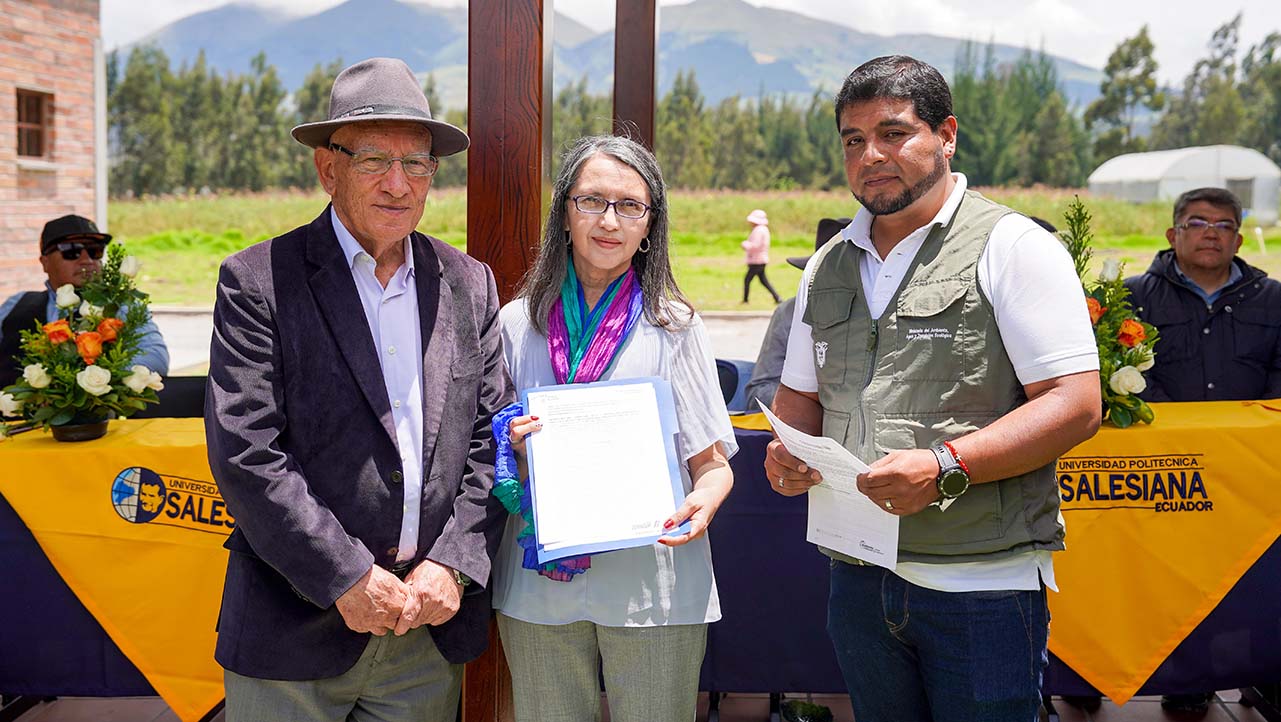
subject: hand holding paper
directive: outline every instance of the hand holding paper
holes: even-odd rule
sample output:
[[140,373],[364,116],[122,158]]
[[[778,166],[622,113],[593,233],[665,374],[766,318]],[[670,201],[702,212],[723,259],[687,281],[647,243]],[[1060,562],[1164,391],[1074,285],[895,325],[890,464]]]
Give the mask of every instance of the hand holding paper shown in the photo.
[[822,474],[824,480],[810,489],[809,498],[807,540],[851,557],[893,569],[897,561],[899,519],[878,506],[857,489],[857,476],[869,470],[869,466],[831,438],[812,436],[789,426],[762,405],[762,409],[779,439],[789,451]]

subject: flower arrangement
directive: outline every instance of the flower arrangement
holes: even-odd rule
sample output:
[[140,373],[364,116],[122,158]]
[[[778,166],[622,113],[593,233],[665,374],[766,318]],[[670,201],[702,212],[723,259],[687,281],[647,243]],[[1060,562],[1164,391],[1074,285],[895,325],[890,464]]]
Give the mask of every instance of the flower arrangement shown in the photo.
[[148,296],[136,289],[133,280],[139,263],[118,244],[109,245],[104,265],[78,289],[69,283],[55,290],[59,319],[21,331],[22,380],[0,391],[0,416],[19,420],[0,427],[5,435],[21,428],[46,428],[100,421],[114,416],[125,417],[158,400],[157,392],[164,387],[159,374],[132,362],[138,352],[142,327],[148,319]]
[[1104,419],[1121,428],[1140,422],[1151,424],[1155,414],[1148,404],[1136,395],[1147,388],[1143,373],[1155,365],[1154,346],[1158,336],[1157,329],[1136,317],[1129,302],[1130,293],[1122,281],[1122,265],[1114,260],[1106,260],[1097,278],[1087,281],[1093,235],[1090,226],[1091,216],[1078,197],[1073,200],[1065,214],[1067,228],[1062,235],[1082,283],[1099,353]]

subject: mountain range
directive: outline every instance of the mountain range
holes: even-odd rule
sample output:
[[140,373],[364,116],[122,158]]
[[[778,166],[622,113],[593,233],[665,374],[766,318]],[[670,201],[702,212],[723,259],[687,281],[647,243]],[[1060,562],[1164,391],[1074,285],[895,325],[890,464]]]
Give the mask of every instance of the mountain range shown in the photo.
[[[373,56],[402,57],[419,75],[433,74],[446,108],[466,106],[467,9],[399,0],[349,0],[329,9],[301,17],[240,3],[231,3],[178,20],[140,40],[163,49],[175,68],[192,61],[202,49],[210,66],[224,72],[248,72],[251,57],[263,50],[289,89],[296,89],[313,66],[340,58],[347,63]],[[965,39],[924,34],[883,35],[855,30],[856,20],[824,21],[786,10],[754,6],[742,0],[696,0],[689,4],[660,7],[658,84],[660,95],[669,89],[678,72],[692,70],[705,97],[712,104],[730,96],[757,97],[763,93],[807,96],[816,91],[832,94],[852,68],[873,57],[895,53],[911,55],[932,64],[949,77]],[[557,12],[553,21],[554,61],[552,78],[557,89],[586,76],[589,92],[608,93],[612,84],[614,30],[597,32]],[[1068,101],[1080,108],[1098,96],[1101,71],[1061,57],[1052,56]],[[1015,60],[1026,48],[996,44],[993,52],[998,63]]]

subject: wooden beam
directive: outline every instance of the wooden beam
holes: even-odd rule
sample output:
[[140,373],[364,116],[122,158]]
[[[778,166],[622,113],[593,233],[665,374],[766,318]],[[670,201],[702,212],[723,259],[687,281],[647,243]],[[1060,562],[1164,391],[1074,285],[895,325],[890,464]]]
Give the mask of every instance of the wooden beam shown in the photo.
[[614,75],[614,132],[618,135],[629,135],[653,151],[656,125],[656,70],[658,33],[657,0],[616,0]]
[[[501,301],[509,301],[537,253],[546,168],[543,160],[550,135],[550,97],[552,0],[470,0],[468,32],[468,129],[472,142],[468,157],[467,252],[493,268]],[[461,700],[463,722],[507,722],[514,720],[510,676],[493,619],[489,624],[490,644],[484,656],[466,666]]]
[[472,143],[468,157],[467,252],[493,268],[502,301],[508,301],[536,255],[542,211],[544,108],[545,75],[551,72],[551,57],[544,58],[544,35],[550,38],[551,0],[473,0],[469,3],[468,74],[468,129]]

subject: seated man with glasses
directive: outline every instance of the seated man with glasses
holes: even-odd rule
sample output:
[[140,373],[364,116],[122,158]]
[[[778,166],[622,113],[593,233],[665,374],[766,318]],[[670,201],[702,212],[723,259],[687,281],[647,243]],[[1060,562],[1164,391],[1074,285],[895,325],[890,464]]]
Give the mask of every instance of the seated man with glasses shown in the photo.
[[1183,193],[1174,204],[1173,226],[1165,232],[1171,248],[1159,251],[1146,273],[1126,280],[1137,314],[1161,333],[1155,348],[1155,366],[1146,372],[1147,388],[1140,396],[1150,401],[1185,401],[1281,398],[1281,284],[1236,256],[1241,246],[1242,205],[1235,195],[1222,188],[1200,188]]
[[[47,222],[42,231],[40,242],[40,262],[47,277],[44,289],[15,294],[0,304],[0,388],[10,385],[22,376],[22,367],[17,364],[20,357],[20,330],[33,328],[35,322],[46,323],[59,318],[55,297],[55,289],[67,283],[79,288],[91,274],[100,268],[106,245],[111,241],[111,235],[100,232],[92,221],[77,215],[67,215]],[[163,375],[168,374],[169,356],[165,343],[153,320],[149,319],[144,327],[138,356],[135,362]]]

